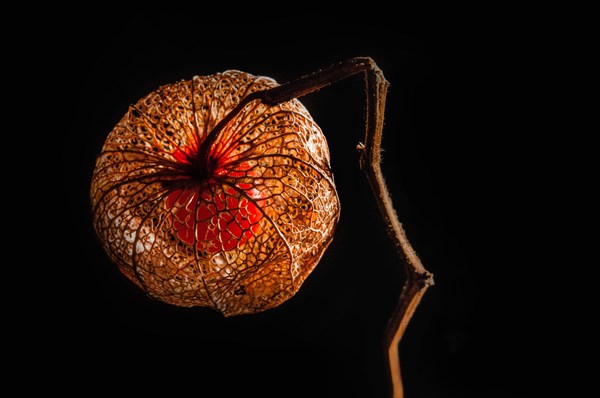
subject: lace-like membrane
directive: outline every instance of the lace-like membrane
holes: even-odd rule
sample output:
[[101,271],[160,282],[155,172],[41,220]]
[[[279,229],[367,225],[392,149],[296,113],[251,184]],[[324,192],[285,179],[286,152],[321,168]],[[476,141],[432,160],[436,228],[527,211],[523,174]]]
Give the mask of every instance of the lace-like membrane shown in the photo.
[[271,108],[253,100],[222,129],[209,151],[216,167],[201,181],[190,176],[192,160],[209,133],[247,94],[278,85],[272,79],[254,76],[240,71],[227,71],[216,75],[201,76],[160,87],[132,106],[110,133],[97,159],[91,186],[91,198],[95,231],[110,258],[128,278],[154,298],[177,306],[204,306],[214,308],[227,316],[259,312],[279,305],[294,295],[321,258],[331,241],[339,216],[340,207],[329,164],[329,153],[325,137],[304,106],[296,99]]

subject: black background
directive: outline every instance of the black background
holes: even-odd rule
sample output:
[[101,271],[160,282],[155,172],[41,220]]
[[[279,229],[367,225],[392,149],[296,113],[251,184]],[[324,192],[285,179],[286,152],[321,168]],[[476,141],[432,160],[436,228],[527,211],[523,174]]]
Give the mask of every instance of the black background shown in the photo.
[[347,79],[302,99],[328,139],[343,214],[334,240],[321,262],[296,295],[278,308],[256,315],[225,318],[209,309],[180,309],[149,299],[111,265],[95,238],[90,221],[89,186],[95,159],[107,135],[130,105],[161,84],[235,68],[283,82],[354,56],[370,56],[376,61],[391,84],[388,96],[383,145],[383,168],[398,214],[416,251],[437,282],[427,292],[399,347],[407,397],[532,397],[537,380],[530,371],[539,365],[545,333],[538,323],[540,299],[531,286],[545,263],[522,248],[535,249],[529,233],[537,215],[526,193],[539,182],[522,166],[529,162],[528,143],[534,139],[518,117],[526,111],[531,85],[522,81],[532,54],[531,37],[523,32],[521,21],[490,10],[444,9],[434,9],[416,13],[382,7],[326,11],[316,8],[269,9],[224,4],[220,7],[173,11],[145,9],[92,11],[52,26],[54,89],[66,117],[61,116],[64,221],[66,253],[55,254],[62,259],[58,287],[46,306],[52,317],[43,326],[55,339],[48,343],[62,363],[51,366],[64,376],[51,379],[59,390],[83,389],[139,393],[163,391],[170,395],[296,397],[385,397],[388,393],[382,335],[402,285],[402,269],[376,209],[354,148],[364,135],[364,87],[360,76]]

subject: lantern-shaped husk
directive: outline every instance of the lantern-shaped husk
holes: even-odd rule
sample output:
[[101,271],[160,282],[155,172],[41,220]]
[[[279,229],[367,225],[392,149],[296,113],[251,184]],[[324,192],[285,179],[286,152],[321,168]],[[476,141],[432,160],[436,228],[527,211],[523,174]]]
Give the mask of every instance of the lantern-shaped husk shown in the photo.
[[250,102],[221,129],[207,152],[211,166],[206,170],[195,170],[202,144],[217,125],[249,93],[277,86],[274,80],[237,71],[227,71],[216,75],[201,76],[160,87],[132,106],[110,133],[97,159],[91,186],[91,199],[94,228],[106,252],[128,278],[154,298],[177,306],[204,306],[216,309],[226,316],[258,312],[277,306],[294,295],[319,261],[332,239],[340,209],[331,171],[329,153],[325,137],[304,106],[295,99],[270,108],[257,100]]

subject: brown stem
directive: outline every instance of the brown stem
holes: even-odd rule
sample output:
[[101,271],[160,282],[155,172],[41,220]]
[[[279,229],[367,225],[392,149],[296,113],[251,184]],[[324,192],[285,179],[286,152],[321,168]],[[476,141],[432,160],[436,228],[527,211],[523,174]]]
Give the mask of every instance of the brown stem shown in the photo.
[[404,398],[398,352],[398,345],[415,310],[428,287],[433,285],[433,275],[426,270],[410,244],[394,208],[381,168],[381,159],[380,155],[387,88],[389,84],[386,80],[382,72],[371,58],[354,58],[283,85],[260,92],[254,93],[263,103],[272,106],[313,92],[336,81],[362,72],[365,73],[367,90],[367,116],[365,138],[365,143],[358,146],[361,153],[360,162],[372,189],[374,196],[390,237],[393,241],[401,261],[404,265],[405,281],[398,303],[389,321],[384,340],[388,356],[389,374],[393,398]]
[[387,351],[392,393],[393,398],[400,398],[404,397],[399,361],[398,349],[399,343],[414,312],[427,288],[433,284],[433,275],[426,270],[412,247],[398,218],[381,169],[381,145],[387,88],[389,84],[378,67],[374,65],[367,73],[366,77],[367,91],[367,122],[365,143],[362,147],[361,165],[370,184],[390,237],[393,240],[399,256],[404,264],[406,279],[397,305],[388,324],[385,341]]
[[214,127],[207,135],[205,139],[201,142],[199,150],[191,160],[191,167],[197,172],[209,175],[213,165],[210,156],[212,146],[225,126],[232,120],[251,102],[261,97],[261,92],[254,92],[245,97],[222,119]]

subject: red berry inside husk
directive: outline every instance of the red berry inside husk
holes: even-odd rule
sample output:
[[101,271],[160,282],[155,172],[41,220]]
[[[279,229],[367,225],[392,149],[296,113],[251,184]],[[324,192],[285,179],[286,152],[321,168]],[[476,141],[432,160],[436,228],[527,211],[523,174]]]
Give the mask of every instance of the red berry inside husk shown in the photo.
[[296,99],[271,107],[256,100],[249,102],[224,125],[215,128],[248,94],[278,85],[274,80],[237,71],[226,72],[165,85],[147,95],[130,108],[109,134],[96,162],[91,185],[91,198],[94,229],[105,251],[124,274],[152,297],[172,305],[212,307],[227,316],[260,312],[279,305],[294,295],[317,264],[332,240],[340,209],[330,166],[329,153],[325,137],[304,106]]

